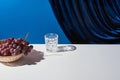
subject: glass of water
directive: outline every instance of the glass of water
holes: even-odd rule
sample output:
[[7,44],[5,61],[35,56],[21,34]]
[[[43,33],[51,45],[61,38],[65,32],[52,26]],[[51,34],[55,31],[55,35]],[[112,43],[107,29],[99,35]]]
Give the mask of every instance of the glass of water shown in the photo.
[[57,51],[58,39],[58,35],[55,33],[49,33],[44,36],[45,38],[46,50],[50,52],[56,52]]

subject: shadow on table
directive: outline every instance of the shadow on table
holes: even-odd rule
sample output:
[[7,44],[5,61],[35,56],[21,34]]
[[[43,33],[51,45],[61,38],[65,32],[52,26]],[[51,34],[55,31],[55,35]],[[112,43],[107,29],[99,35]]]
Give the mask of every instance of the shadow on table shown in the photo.
[[[48,51],[48,53],[50,53],[50,54],[45,55],[45,57],[48,57],[48,56],[63,56],[63,54],[57,54],[61,52],[69,52],[69,51],[73,51],[77,49],[76,46],[72,45],[59,46],[57,47],[57,51],[56,52],[50,52]],[[57,52],[57,53],[56,52]],[[52,53],[52,54],[51,53]]]
[[76,46],[71,45],[67,45],[65,46],[58,46],[58,48],[57,52],[64,52],[73,51],[77,49]]
[[37,63],[38,62],[39,62],[44,59],[43,56],[44,58],[44,53],[39,51],[33,50],[26,56],[25,56],[19,60],[14,62],[8,63],[3,63],[4,65],[14,67],[28,65],[36,65]]

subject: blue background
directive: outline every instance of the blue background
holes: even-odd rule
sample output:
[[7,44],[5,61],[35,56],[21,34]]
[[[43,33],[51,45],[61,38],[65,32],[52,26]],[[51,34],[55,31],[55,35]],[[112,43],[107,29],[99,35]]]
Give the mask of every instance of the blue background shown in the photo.
[[49,0],[0,0],[0,39],[9,38],[9,37],[13,37],[17,38],[20,37],[24,38],[27,32],[31,33],[30,34],[27,40],[28,41],[31,43],[40,43],[40,44],[44,43],[44,35],[51,32],[56,33],[59,35],[59,43],[70,43],[69,41],[63,32],[55,17],[51,7],[49,3]]

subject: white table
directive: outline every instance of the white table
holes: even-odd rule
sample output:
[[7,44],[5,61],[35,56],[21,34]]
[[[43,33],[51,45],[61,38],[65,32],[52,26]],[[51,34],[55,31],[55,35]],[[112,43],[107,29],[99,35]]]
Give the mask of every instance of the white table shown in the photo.
[[[32,44],[34,45],[34,49],[32,52],[32,53],[16,62],[12,63],[8,63],[4,64],[0,63],[0,80],[120,80],[120,45],[74,45],[77,49],[73,51],[60,52],[54,53],[50,53],[46,52],[44,44]],[[64,45],[60,45],[58,46],[62,46]],[[42,55],[44,58],[43,60]],[[44,57],[43,54],[43,52],[44,53]],[[42,52],[39,52],[40,51]],[[34,56],[31,56],[32,55]]]

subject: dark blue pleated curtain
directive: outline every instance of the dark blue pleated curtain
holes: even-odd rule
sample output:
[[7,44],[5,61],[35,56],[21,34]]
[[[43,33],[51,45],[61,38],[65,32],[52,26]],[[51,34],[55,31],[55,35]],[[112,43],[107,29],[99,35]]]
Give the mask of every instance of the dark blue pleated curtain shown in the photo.
[[87,44],[91,43],[100,44],[115,44],[120,43],[120,0],[49,0],[56,17],[61,27],[68,38],[72,43],[80,43]]

